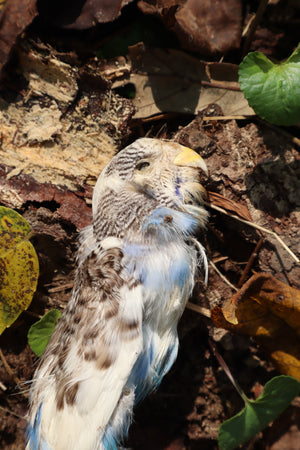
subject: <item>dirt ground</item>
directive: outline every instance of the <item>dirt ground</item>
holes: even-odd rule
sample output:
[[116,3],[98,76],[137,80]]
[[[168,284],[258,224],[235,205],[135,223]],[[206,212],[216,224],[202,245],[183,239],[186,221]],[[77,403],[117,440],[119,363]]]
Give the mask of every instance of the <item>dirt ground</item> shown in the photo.
[[[20,171],[7,177],[11,170],[18,169],[17,164],[6,158],[13,153],[2,150],[0,161],[0,203],[18,210],[29,221],[34,233],[32,240],[39,258],[40,274],[37,291],[29,308],[0,337],[0,346],[3,356],[0,360],[0,449],[24,449],[29,382],[33,375],[38,360],[27,343],[28,328],[51,308],[63,309],[68,301],[72,287],[78,231],[91,221],[91,202],[92,188],[102,165],[119,149],[142,135],[174,140],[198,151],[208,164],[209,176],[202,179],[206,190],[223,196],[241,210],[241,216],[249,214],[253,222],[278,234],[294,254],[299,255],[300,196],[300,180],[299,133],[298,127],[282,128],[273,126],[254,116],[236,119],[229,116],[223,120],[208,118],[223,116],[223,110],[216,102],[194,113],[164,112],[151,117],[134,119],[134,106],[123,87],[113,87],[102,74],[108,73],[109,58],[102,65],[100,78],[93,65],[96,43],[90,51],[82,48],[79,32],[42,31],[38,22],[27,30],[16,50],[17,69],[9,65],[0,92],[0,104],[2,111],[2,149],[13,147],[20,162]],[[211,351],[209,340],[213,339],[235,378],[249,397],[254,398],[260,395],[264,384],[278,373],[261,347],[250,337],[230,333],[215,327],[210,319],[187,308],[179,324],[180,347],[178,359],[156,392],[147,398],[136,410],[126,446],[135,450],[148,450],[218,449],[217,438],[219,426],[243,407],[243,402],[233,387]],[[210,217],[208,228],[199,238],[206,248],[208,257],[225,277],[226,281],[210,266],[207,287],[200,278],[191,302],[208,309],[232,297],[234,291],[226,280],[237,287],[258,241],[263,238],[261,246],[246,275],[246,281],[253,273],[266,272],[295,288],[300,288],[300,267],[275,238],[208,206]],[[245,449],[300,450],[300,400],[298,396],[283,414],[253,440]],[[54,58],[70,66],[77,79],[68,71],[68,100],[34,93],[31,81],[24,73],[33,70],[31,56],[37,54],[46,60],[55,51]],[[287,24],[277,23],[275,28],[263,21],[253,39],[251,50],[263,50],[267,55],[286,56],[283,43],[294,43],[293,26],[288,34]],[[34,123],[33,112],[37,108],[51,110],[55,132],[48,137],[29,134],[29,123]],[[29,159],[35,150],[45,162],[50,148],[56,167],[30,169],[20,157],[23,150]],[[62,154],[70,144],[66,139],[73,140],[75,149],[84,147],[85,152],[72,167]],[[95,145],[107,148],[98,161],[89,161],[88,138],[98,140]],[[228,55],[228,62],[237,63],[239,56],[237,48]],[[106,32],[118,33],[118,21],[113,25],[105,24]],[[244,8],[256,9],[257,2],[244,2]],[[120,21],[129,20],[134,10],[130,9]],[[81,166],[83,172],[74,174],[75,168]],[[88,35],[91,43],[97,37]]]

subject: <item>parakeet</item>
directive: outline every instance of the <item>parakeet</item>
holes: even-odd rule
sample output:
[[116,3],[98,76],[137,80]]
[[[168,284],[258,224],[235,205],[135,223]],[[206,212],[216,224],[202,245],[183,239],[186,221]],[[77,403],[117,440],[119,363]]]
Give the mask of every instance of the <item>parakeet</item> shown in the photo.
[[176,359],[178,347],[177,324],[194,286],[196,269],[200,266],[207,272],[207,264],[204,249],[194,236],[198,229],[205,226],[208,214],[203,207],[203,188],[199,182],[199,169],[206,171],[206,165],[197,153],[176,143],[142,137],[118,153],[103,170],[94,189],[92,205],[94,223],[81,231],[73,291],[70,300],[57,325],[36,371],[31,389],[27,449],[36,450],[111,450],[119,448],[127,436],[134,406],[157,387]]

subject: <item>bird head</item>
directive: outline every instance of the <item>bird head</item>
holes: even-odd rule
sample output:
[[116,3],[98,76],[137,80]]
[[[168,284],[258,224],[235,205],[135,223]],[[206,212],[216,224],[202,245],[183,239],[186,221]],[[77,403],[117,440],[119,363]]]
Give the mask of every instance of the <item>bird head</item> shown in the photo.
[[[166,206],[198,216],[200,211],[203,224],[207,215],[203,208],[200,208],[205,191],[199,181],[199,171],[207,172],[207,168],[202,158],[194,151],[177,143],[149,138],[141,138],[125,148],[116,155],[112,159],[102,172],[95,186],[93,198],[93,211],[94,221],[99,215],[113,219],[122,210],[129,210],[135,205],[140,205],[139,209],[133,208],[136,216],[142,218],[155,208]],[[106,205],[110,208],[109,212],[104,211]],[[110,202],[106,201],[109,196]]]

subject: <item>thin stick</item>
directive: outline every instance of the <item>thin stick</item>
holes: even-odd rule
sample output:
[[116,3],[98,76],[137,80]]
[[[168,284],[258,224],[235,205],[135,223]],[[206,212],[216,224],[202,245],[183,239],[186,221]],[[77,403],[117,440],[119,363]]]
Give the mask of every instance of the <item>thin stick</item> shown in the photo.
[[8,373],[14,380],[16,384],[19,384],[20,382],[19,378],[15,375],[14,375],[13,371],[9,365],[1,349],[0,350],[0,357],[6,370]]
[[246,404],[250,403],[248,398],[233,376],[227,364],[219,352],[215,343],[210,337],[209,340],[209,344],[213,352],[219,363],[225,372],[227,376],[235,388]]
[[214,121],[229,120],[244,120],[248,119],[252,117],[250,114],[249,116],[243,115],[228,115],[226,116],[203,116],[203,121],[211,121],[216,120]]
[[221,257],[217,257],[213,259],[213,263],[216,263],[214,264],[228,260],[230,258],[227,256],[219,256]]
[[10,410],[1,406],[0,405],[0,409],[7,413],[8,413],[17,417],[17,418],[24,419],[25,419],[25,417],[17,414]]
[[50,288],[48,290],[49,293],[55,293],[63,291],[70,289],[72,289],[74,284],[72,281],[71,283],[67,283],[63,285],[58,286]]
[[227,85],[225,81],[225,83],[221,82],[211,82],[203,80],[201,80],[201,85],[210,87],[215,88],[219,88],[227,90],[236,91],[240,91],[240,87],[238,86]]
[[234,215],[229,213],[223,209],[217,206],[205,202],[205,205],[234,219],[241,222],[246,224],[254,228],[269,234],[273,236],[282,246],[290,255],[298,264],[300,262],[299,258],[293,253],[278,235],[274,232],[254,223],[246,220]]
[[249,28],[248,34],[246,37],[245,42],[243,48],[243,56],[245,56],[249,51],[250,46],[257,27],[259,23],[268,4],[268,0],[260,0],[260,2],[257,11],[253,20]]
[[4,392],[5,390],[6,392],[7,388],[0,380],[0,387]]
[[252,266],[260,248],[264,240],[263,238],[260,238],[255,247],[248,261],[246,266],[243,271],[239,281],[237,285],[239,289],[243,284],[246,278]]
[[238,289],[224,276],[212,261],[209,261],[209,263],[213,268],[215,271],[225,283],[233,289],[233,290],[238,291]]
[[33,311],[26,310],[24,311],[23,312],[23,313],[32,317],[39,319],[41,319],[43,316],[33,312]]
[[191,302],[188,302],[186,306],[186,308],[199,313],[205,316],[206,317],[211,318],[211,314],[209,309],[202,307]]

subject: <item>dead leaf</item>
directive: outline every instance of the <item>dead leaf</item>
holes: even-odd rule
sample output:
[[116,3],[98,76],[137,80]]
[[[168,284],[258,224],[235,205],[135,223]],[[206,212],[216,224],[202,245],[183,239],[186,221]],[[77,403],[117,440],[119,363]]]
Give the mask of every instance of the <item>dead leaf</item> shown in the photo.
[[191,51],[195,51],[207,56],[224,53],[233,48],[238,48],[240,44],[242,21],[242,6],[240,0],[216,0],[212,3],[211,0],[188,0],[184,2],[181,0],[143,0],[138,2],[138,6],[145,14],[153,14],[159,17],[167,27],[173,31],[177,36],[183,48]]
[[266,273],[259,273],[250,278],[244,285],[222,308],[216,306],[211,312],[213,321],[217,327],[224,328],[232,332],[252,336],[264,349],[268,353],[274,365],[280,373],[293,376],[300,381],[300,291],[285,284]]
[[213,205],[218,206],[226,210],[234,213],[240,217],[244,219],[252,222],[252,218],[250,213],[247,207],[221,195],[215,192],[207,191],[209,202]]
[[64,28],[81,30],[90,28],[100,23],[108,23],[120,16],[122,8],[134,0],[72,0],[72,2],[65,0],[58,2],[46,0],[39,3],[39,13],[44,20],[57,26]]
[[177,23],[176,29],[179,40],[185,49],[199,52],[204,55],[209,56],[219,54],[223,54],[235,48],[239,48],[242,28],[242,6],[240,0],[216,0],[212,3],[211,0],[187,0],[180,10],[175,15]]
[[225,63],[207,63],[175,49],[154,49],[150,51],[144,51],[136,46],[130,48],[130,55],[132,67],[132,72],[126,79],[115,81],[113,85],[114,89],[131,82],[135,85],[136,93],[133,103],[136,108],[135,118],[145,118],[163,112],[187,113],[192,114],[204,109],[210,104],[214,103],[219,105],[225,115],[250,115],[255,114],[239,89],[238,78],[238,66]]
[[5,65],[8,61],[11,50],[15,44],[18,37],[27,27],[37,15],[36,2],[38,0],[7,0],[1,12],[0,21],[0,76],[4,65]]

